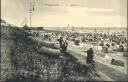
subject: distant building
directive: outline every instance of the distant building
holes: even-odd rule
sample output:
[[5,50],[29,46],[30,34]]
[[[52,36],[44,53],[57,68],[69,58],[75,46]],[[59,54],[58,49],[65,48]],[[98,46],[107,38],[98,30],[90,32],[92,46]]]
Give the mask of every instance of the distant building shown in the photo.
[[30,30],[30,28],[26,25],[22,27],[24,28],[22,29],[26,30]]

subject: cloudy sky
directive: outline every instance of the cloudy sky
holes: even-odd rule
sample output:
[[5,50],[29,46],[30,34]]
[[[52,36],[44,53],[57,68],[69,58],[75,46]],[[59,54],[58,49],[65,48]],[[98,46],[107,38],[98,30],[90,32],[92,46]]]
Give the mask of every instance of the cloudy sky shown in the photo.
[[[71,26],[77,26],[82,27],[80,26],[87,27],[125,27],[127,26],[126,22],[127,18],[126,10],[127,6],[127,0],[31,0],[33,5],[35,5],[34,8],[35,10],[32,14],[32,26],[48,26],[53,27],[60,26],[67,26],[68,24]],[[2,18],[12,24],[19,26],[23,26],[23,25],[25,21],[26,20],[29,26],[29,16],[30,0],[1,0],[1,13]]]

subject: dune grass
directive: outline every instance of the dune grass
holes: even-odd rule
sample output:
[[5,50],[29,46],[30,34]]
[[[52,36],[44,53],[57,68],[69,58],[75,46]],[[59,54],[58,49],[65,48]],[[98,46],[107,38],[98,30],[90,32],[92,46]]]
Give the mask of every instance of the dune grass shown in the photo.
[[57,82],[64,81],[76,81],[74,80],[83,81],[92,80],[96,80],[96,76],[94,77],[92,76],[96,75],[91,71],[93,71],[90,66],[82,65],[76,61],[78,60],[72,56],[72,55],[68,53],[63,56],[65,58],[58,57],[60,56],[53,57],[50,53],[48,54],[40,53],[38,52],[40,48],[40,47],[37,41],[33,40],[32,37],[29,37],[29,34],[22,30],[18,28],[14,27],[1,27],[2,31],[1,36],[1,79],[2,81],[11,82],[27,82],[31,81],[33,78],[33,81],[41,82],[44,81],[44,82],[49,81],[59,81]]

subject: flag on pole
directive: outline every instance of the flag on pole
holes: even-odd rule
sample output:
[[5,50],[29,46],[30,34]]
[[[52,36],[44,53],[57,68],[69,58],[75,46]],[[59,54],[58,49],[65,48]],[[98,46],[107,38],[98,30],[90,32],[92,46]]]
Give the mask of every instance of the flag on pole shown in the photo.
[[33,6],[33,11],[35,11],[34,4]]

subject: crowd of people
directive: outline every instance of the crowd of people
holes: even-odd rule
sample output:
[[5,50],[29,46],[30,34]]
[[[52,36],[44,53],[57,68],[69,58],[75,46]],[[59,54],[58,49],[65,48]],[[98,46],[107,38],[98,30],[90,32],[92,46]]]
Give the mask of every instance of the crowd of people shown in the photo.
[[[94,42],[99,43],[96,45],[101,46],[102,46],[102,52],[105,53],[107,52],[108,54],[108,47],[109,49],[112,45],[113,49],[115,45],[119,45],[118,50],[119,51],[123,52],[124,50],[125,45],[128,41],[126,37],[124,37],[124,34],[117,32],[119,33],[97,33],[99,32],[94,33],[88,32],[84,33],[70,32],[57,31],[53,32],[47,32],[42,36],[44,41],[44,38],[46,41],[46,39],[51,42],[54,42],[52,41],[59,43],[60,47],[60,52],[65,53],[67,52],[67,48],[69,43],[67,42],[74,41],[74,45],[76,41],[77,43],[78,41],[78,44],[81,42],[85,43],[88,42],[91,44]],[[92,48],[90,48],[87,53],[88,54],[87,57],[87,63],[93,62],[93,52]],[[40,34],[39,35],[40,37]]]

